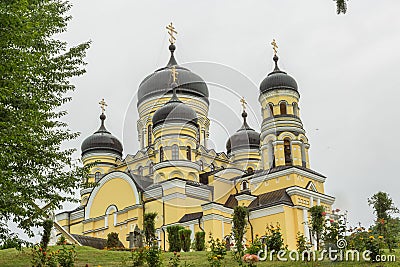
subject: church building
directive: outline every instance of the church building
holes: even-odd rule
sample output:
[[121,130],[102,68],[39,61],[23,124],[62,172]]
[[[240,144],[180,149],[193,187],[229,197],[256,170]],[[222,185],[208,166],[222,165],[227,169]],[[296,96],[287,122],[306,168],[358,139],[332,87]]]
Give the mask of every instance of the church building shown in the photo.
[[156,235],[162,249],[168,249],[167,226],[180,225],[192,231],[192,240],[196,232],[206,231],[206,239],[211,231],[213,237],[233,242],[231,235],[233,210],[238,205],[247,207],[249,211],[246,240],[253,240],[256,235],[264,236],[267,225],[280,225],[285,243],[290,250],[296,248],[296,234],[299,232],[310,238],[308,209],[314,205],[324,205],[328,215],[335,198],[326,194],[324,190],[325,176],[311,169],[309,154],[310,146],[301,120],[299,103],[300,91],[294,78],[279,68],[275,40],[273,44],[275,53],[273,59],[275,67],[261,82],[259,88],[259,102],[262,113],[261,133],[255,131],[247,121],[246,105],[243,98],[242,125],[237,125],[237,130],[226,142],[226,151],[218,152],[208,147],[207,142],[210,134],[209,103],[209,90],[205,81],[191,70],[179,65],[175,57],[175,30],[171,24],[167,27],[170,35],[170,58],[167,64],[147,76],[140,84],[138,90],[137,109],[139,116],[137,123],[137,132],[140,140],[136,154],[123,155],[123,144],[106,128],[105,101],[101,101],[100,128],[84,140],[81,146],[82,163],[91,166],[88,180],[84,182],[80,191],[81,201],[76,209],[56,214],[56,220],[67,232],[76,237],[107,238],[108,233],[116,231],[125,247],[133,247],[131,236],[143,229],[143,218],[145,213],[156,212]]

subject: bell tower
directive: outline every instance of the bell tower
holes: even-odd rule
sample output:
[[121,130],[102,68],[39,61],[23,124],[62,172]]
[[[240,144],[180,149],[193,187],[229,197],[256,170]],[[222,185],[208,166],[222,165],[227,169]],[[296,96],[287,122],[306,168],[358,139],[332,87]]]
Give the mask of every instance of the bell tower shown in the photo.
[[294,78],[278,68],[277,44],[274,39],[272,43],[274,54],[273,60],[275,64],[275,69],[260,83],[260,94],[259,99],[262,109],[262,114],[263,120],[261,130],[261,149],[263,169],[267,169],[282,166],[300,166],[310,168],[308,153],[309,145],[300,116],[299,100],[300,96],[297,83]]

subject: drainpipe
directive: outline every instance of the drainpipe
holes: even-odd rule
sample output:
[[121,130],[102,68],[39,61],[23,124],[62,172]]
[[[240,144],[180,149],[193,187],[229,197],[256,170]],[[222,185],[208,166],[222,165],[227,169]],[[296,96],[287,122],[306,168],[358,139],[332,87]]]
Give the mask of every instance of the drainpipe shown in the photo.
[[201,232],[205,232],[206,231],[202,228],[201,223],[201,216],[198,220],[199,228],[203,231]]
[[254,239],[253,227],[250,220],[249,215],[250,212],[247,213],[248,221],[248,222],[250,226],[251,234],[252,241],[253,243]]

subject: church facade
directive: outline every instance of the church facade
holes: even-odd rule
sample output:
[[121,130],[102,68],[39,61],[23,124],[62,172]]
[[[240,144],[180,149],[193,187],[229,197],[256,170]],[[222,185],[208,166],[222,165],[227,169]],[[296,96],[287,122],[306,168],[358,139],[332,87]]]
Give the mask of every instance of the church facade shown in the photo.
[[170,59],[167,65],[150,74],[139,84],[137,107],[138,115],[137,128],[139,139],[139,148],[136,154],[123,156],[123,145],[105,128],[104,102],[101,102],[103,111],[100,117],[100,127],[95,133],[84,140],[81,147],[83,165],[91,165],[89,177],[80,191],[81,199],[79,207],[71,211],[65,211],[56,215],[57,222],[68,232],[75,235],[104,238],[111,232],[117,232],[126,248],[133,245],[126,238],[142,228],[144,213],[156,212],[156,231],[160,246],[168,250],[167,226],[180,225],[192,230],[192,240],[196,231],[204,231],[229,242],[234,242],[231,237],[233,211],[235,206],[246,206],[249,211],[246,239],[250,241],[257,235],[265,235],[267,225],[280,225],[285,243],[290,248],[296,248],[296,234],[299,232],[310,238],[308,209],[314,205],[324,205],[328,217],[335,198],[324,193],[324,184],[326,177],[310,168],[309,143],[300,116],[298,85],[294,78],[279,69],[276,51],[274,57],[275,67],[260,84],[259,99],[263,119],[260,134],[252,129],[246,121],[247,115],[243,99],[242,126],[226,142],[226,152],[217,152],[207,147],[210,124],[208,116],[209,106],[209,93],[207,85],[200,76],[179,65],[174,57],[175,41],[170,29]]

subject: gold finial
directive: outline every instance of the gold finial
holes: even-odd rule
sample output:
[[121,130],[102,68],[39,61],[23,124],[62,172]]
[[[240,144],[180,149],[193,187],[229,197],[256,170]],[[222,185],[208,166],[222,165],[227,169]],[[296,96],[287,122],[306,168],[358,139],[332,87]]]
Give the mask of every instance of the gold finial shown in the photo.
[[274,55],[277,55],[277,52],[278,46],[275,39],[273,39],[273,41],[271,43],[272,46],[274,51]]
[[105,107],[108,106],[104,100],[104,97],[99,103],[99,104],[101,107],[102,112],[104,115]]
[[174,83],[175,82],[177,81],[177,77],[179,73],[177,71],[175,67],[176,66],[172,66],[171,71],[171,75]]
[[176,40],[175,36],[173,35],[176,34],[177,34],[177,32],[174,27],[172,23],[172,21],[168,26],[166,26],[167,31],[168,29],[168,33],[170,36],[169,40],[170,44],[174,44]]
[[247,103],[244,97],[243,96],[240,100],[241,104],[242,104],[243,110],[244,112],[246,109],[246,107]]

